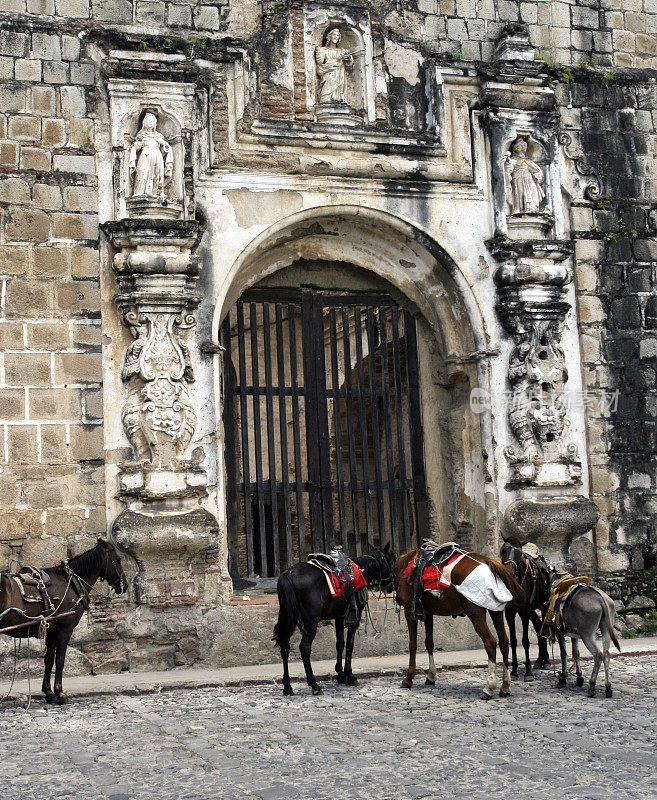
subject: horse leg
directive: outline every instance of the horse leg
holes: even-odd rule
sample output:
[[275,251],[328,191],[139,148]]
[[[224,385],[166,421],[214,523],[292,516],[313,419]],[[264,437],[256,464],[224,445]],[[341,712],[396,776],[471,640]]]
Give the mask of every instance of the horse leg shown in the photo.
[[526,613],[521,615],[522,625],[522,643],[525,654],[525,669],[524,682],[532,681],[534,679],[531,662],[529,648],[530,648],[529,631],[529,615]]
[[410,602],[404,609],[409,635],[409,666],[405,677],[402,682],[402,686],[409,689],[412,688],[413,680],[416,670],[417,633],[417,622],[412,613]]
[[480,697],[485,700],[491,699],[497,687],[496,668],[496,658],[497,642],[489,628],[486,619],[486,609],[467,601],[464,597],[461,601],[464,610],[471,622],[476,632],[482,641],[488,657],[488,664],[487,681]]
[[64,693],[62,683],[64,666],[68,644],[74,628],[67,628],[65,629],[59,628],[56,635],[57,639],[55,661],[55,677],[53,690],[56,697],[56,703],[60,705],[64,704],[68,698]]
[[565,636],[558,628],[556,631],[556,636],[559,645],[562,669],[558,679],[557,688],[565,688],[567,682],[566,678],[567,674],[567,658]]
[[591,654],[593,655],[594,661],[592,672],[589,680],[588,697],[594,697],[596,693],[596,683],[597,677],[603,658],[602,652],[598,647],[594,637],[590,632],[581,637],[583,642]]
[[339,684],[344,684],[346,681],[345,673],[342,666],[343,653],[345,644],[344,631],[344,620],[341,618],[335,620],[336,640],[336,646],[337,658],[335,668],[337,675],[337,680]]
[[46,648],[44,656],[44,673],[42,685],[42,691],[45,696],[46,703],[55,703],[56,697],[51,688],[51,681],[52,669],[54,664],[56,648],[56,638],[54,632],[51,631],[46,634]]
[[290,638],[280,644],[280,648],[283,665],[283,685],[284,687],[283,692],[284,696],[290,696],[295,695],[291,685],[289,670]]
[[538,645],[539,655],[533,666],[534,669],[547,669],[550,664],[550,658],[548,648],[547,637],[539,635],[542,627],[542,620],[536,610],[531,610],[530,617],[538,638]]
[[321,687],[318,686],[316,679],[313,673],[310,659],[312,646],[316,633],[318,624],[316,620],[311,620],[307,625],[302,637],[300,645],[300,651],[304,666],[307,682],[312,691],[312,695],[318,695],[323,693]]
[[348,686],[358,686],[358,679],[353,675],[351,663],[355,639],[355,635],[360,619],[358,619],[357,623],[353,625],[349,625],[347,629],[347,635],[345,661],[345,667],[344,671],[345,675],[345,681]]
[[578,687],[582,687],[584,683],[584,680],[581,669],[580,656],[579,646],[577,637],[573,637],[571,641],[572,641],[572,653],[573,659],[575,663],[576,673],[576,684]]
[[511,676],[509,670],[509,639],[504,624],[504,613],[501,611],[490,612],[498,638],[499,648],[502,656],[503,664],[503,677],[500,692],[500,697],[508,697],[511,692]]
[[510,644],[511,648],[512,660],[511,676],[517,679],[518,675],[517,644],[517,639],[515,621],[516,612],[507,605],[505,609],[505,614],[509,631]]
[[433,614],[428,613],[427,611],[425,619],[425,645],[429,659],[429,668],[426,676],[425,685],[435,685],[436,679],[436,670],[434,656],[433,622]]
[[612,686],[610,680],[610,673],[609,669],[610,663],[610,658],[609,651],[611,638],[608,631],[606,629],[603,634],[603,643],[602,647],[603,655],[603,661],[605,673],[605,697],[609,698],[613,696]]

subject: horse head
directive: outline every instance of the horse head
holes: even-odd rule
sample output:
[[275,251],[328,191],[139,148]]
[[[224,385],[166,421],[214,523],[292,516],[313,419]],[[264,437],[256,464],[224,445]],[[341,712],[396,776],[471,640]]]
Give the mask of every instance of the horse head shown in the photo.
[[396,556],[388,541],[383,547],[374,549],[360,559],[356,559],[357,563],[364,559],[364,563],[361,567],[365,573],[368,585],[373,587],[376,586],[380,591],[389,592],[395,590],[395,568]]
[[517,537],[511,536],[503,538],[503,543],[500,549],[500,560],[518,580],[520,566],[526,561],[522,548],[524,543],[520,541]]
[[128,587],[128,582],[122,567],[121,559],[117,551],[113,545],[105,539],[98,537],[98,545],[102,547],[104,551],[104,557],[100,575],[101,579],[106,581],[114,590],[118,594],[125,592]]

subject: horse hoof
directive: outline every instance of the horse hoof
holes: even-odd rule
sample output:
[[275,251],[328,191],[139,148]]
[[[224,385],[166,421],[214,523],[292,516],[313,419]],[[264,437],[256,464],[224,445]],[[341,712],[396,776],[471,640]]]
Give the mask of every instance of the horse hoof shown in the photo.
[[286,686],[283,691],[283,695],[286,696],[293,696],[294,692],[291,686]]
[[314,696],[321,695],[323,694],[323,690],[319,686],[316,686],[312,687],[312,693]]
[[486,691],[482,691],[481,696],[480,694],[480,699],[487,701],[488,701],[492,699],[492,694],[488,694]]
[[431,686],[435,685],[436,681],[435,679],[430,679],[428,676],[425,680],[425,685],[427,685]]
[[542,670],[547,670],[549,667],[549,661],[537,660],[536,660],[533,666],[533,669]]
[[584,679],[582,675],[576,677],[576,684],[578,687],[582,687],[584,684]]
[[605,697],[610,699],[613,695],[613,691],[611,685],[612,684],[606,684],[605,689]]
[[350,675],[346,680],[347,685],[351,687],[357,687],[359,684],[358,680],[354,675]]
[[54,704],[57,700],[57,698],[55,694],[51,692],[45,694],[45,699],[46,703],[50,704]]
[[347,683],[347,679],[345,674],[339,674],[341,675],[337,675],[337,680],[338,684],[342,684],[343,685]]
[[64,704],[68,701],[68,697],[63,693],[60,694],[56,696],[56,702],[59,706]]
[[588,697],[595,697],[596,695],[596,686],[589,683],[589,687],[587,693]]
[[404,688],[411,689],[413,684],[412,680],[405,678],[402,682],[401,686]]
[[566,688],[567,684],[565,677],[561,678],[560,677],[557,684],[557,688],[561,689]]
[[515,670],[511,670],[510,674],[512,679],[517,679],[518,677],[518,671],[516,668]]
[[511,694],[510,689],[501,688],[499,694],[500,697],[504,698],[508,698]]
[[531,673],[526,673],[524,676],[524,682],[533,682],[535,679],[534,675]]

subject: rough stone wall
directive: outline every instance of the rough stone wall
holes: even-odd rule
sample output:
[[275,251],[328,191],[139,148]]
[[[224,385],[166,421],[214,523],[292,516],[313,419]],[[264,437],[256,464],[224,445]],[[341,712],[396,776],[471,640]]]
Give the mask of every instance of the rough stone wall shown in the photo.
[[[608,84],[583,73],[575,76],[575,81],[561,85],[561,102],[569,119],[578,121],[585,158],[601,180],[600,197],[575,205],[572,210],[573,235],[576,239],[576,272],[585,388],[589,395],[587,399],[589,449],[591,464],[592,494],[603,514],[596,530],[599,570],[611,573],[607,582],[617,598],[628,602],[633,615],[639,613],[632,605],[636,595],[654,594],[657,547],[655,516],[657,509],[657,333],[657,211],[655,205],[657,96],[653,76],[626,72]],[[600,399],[607,394],[607,408],[601,408]]]
[[[26,22],[4,26],[0,33],[0,170],[0,275],[1,291],[0,326],[0,508],[0,562],[4,568],[14,556],[24,561],[32,557],[52,563],[66,555],[67,544],[77,550],[94,534],[106,531],[103,467],[100,307],[97,203],[93,109],[96,76],[94,66],[81,52],[81,42],[75,32]],[[54,4],[30,4],[30,10],[54,13]]]

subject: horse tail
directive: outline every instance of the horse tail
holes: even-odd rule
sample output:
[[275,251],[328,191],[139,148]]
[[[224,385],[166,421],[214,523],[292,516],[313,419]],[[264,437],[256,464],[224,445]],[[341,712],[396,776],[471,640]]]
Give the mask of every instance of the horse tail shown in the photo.
[[279,611],[278,620],[274,627],[273,638],[279,648],[288,643],[297,626],[304,632],[303,621],[300,614],[295,589],[289,574],[285,572],[280,575],[277,584],[277,591],[279,602]]
[[511,593],[514,601],[517,605],[525,605],[527,601],[526,593],[519,583],[505,566],[500,562],[494,559],[482,556],[481,558],[489,567],[494,575],[501,580]]
[[[621,651],[620,645],[613,625],[612,615],[610,609],[610,602],[613,603],[613,601],[608,602],[603,596],[602,601],[603,611],[606,625],[612,641],[618,651]],[[615,608],[614,610],[614,617],[615,615]]]

